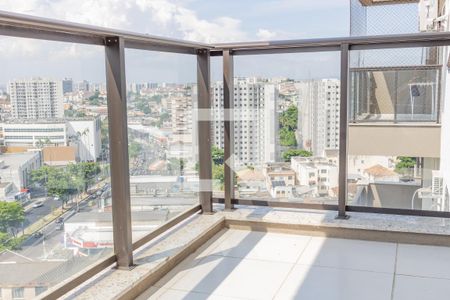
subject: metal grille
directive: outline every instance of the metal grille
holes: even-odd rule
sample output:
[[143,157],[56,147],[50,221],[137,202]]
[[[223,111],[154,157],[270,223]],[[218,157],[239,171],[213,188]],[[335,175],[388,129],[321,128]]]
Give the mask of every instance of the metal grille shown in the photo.
[[415,33],[419,32],[419,26],[418,3],[389,4],[383,5],[363,6],[359,0],[351,0],[351,6],[350,17],[351,15],[350,30],[352,36],[379,35]]
[[[362,5],[360,0],[351,0],[351,11],[350,32],[352,36],[366,36],[417,33],[419,32],[419,3],[411,3],[391,4],[366,6]],[[399,66],[409,66],[432,65],[439,64],[438,57],[439,47],[431,47],[427,48],[393,49],[387,49],[360,51],[352,51],[350,61],[350,67],[355,68]]]

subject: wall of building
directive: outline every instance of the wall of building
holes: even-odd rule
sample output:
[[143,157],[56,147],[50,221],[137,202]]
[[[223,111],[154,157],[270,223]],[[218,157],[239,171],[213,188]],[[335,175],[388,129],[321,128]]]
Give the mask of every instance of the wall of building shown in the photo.
[[440,157],[441,149],[441,126],[436,124],[426,124],[422,123],[414,124],[381,124],[350,124],[348,133],[349,155],[364,155],[387,156],[435,157]]
[[74,145],[75,143],[78,147],[78,156],[80,161],[95,161],[99,158],[101,149],[101,137],[100,120],[98,117],[91,120],[71,120],[67,122],[67,130],[68,140],[72,140]]

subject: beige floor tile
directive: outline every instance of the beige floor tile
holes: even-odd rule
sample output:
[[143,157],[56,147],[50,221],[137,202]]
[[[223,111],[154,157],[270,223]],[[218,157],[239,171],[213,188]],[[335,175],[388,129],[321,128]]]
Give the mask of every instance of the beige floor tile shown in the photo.
[[418,277],[398,275],[395,280],[394,295],[393,300],[430,300],[434,299],[438,300],[450,299],[450,280],[445,279],[441,279]]
[[173,285],[173,289],[198,292],[222,296],[252,299],[270,299],[273,297],[283,281],[287,276],[293,265],[291,264],[258,260],[244,259],[216,256],[209,256],[203,260],[197,265],[187,274]]
[[252,231],[238,230],[230,230],[225,240],[216,248],[210,254],[233,257],[257,259],[282,262],[295,263],[311,238],[312,237],[300,235]]
[[388,243],[367,241],[329,238],[313,237],[297,263],[301,264],[330,267],[389,273],[394,273],[396,250],[396,244],[392,243]]
[[402,275],[406,275],[430,277],[450,279],[450,248],[446,247],[399,244],[397,258],[397,268],[396,273]]
[[323,267],[300,265],[296,265],[276,295],[275,299],[281,300],[290,299],[315,300],[390,300],[393,275],[385,273],[380,273]]

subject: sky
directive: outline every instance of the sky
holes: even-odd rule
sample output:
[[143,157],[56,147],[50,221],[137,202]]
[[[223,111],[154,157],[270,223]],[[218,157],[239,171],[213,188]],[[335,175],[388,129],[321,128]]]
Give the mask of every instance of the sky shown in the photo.
[[[82,0],[0,0],[0,10],[113,28],[168,37],[208,43],[309,38],[318,37],[336,37],[349,35],[349,0],[220,0]],[[12,79],[38,77],[59,79],[70,77],[77,81],[84,79],[95,82],[105,82],[104,49],[99,46],[91,46],[13,38],[0,37],[0,83],[5,83]],[[239,57],[235,59],[235,72],[237,76],[288,77],[297,79],[335,77],[339,76],[338,53],[322,53],[320,54],[300,54],[252,56]],[[196,56],[135,50],[126,50],[127,82],[194,82],[196,77]],[[219,58],[212,58],[212,72],[214,81],[221,78],[221,62]]]

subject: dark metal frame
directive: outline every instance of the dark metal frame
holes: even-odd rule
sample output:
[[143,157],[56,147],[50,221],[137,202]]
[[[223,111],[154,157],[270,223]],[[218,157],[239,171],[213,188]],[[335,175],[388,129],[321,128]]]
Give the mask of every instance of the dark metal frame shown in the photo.
[[[450,217],[450,212],[347,206],[346,202],[347,176],[348,88],[349,66],[348,58],[350,50],[446,46],[450,45],[450,32],[363,37],[353,37],[219,44],[214,45],[198,43],[115,30],[0,11],[0,35],[103,46],[105,50],[108,99],[108,116],[110,136],[112,197],[113,205],[114,254],[104,259],[82,274],[54,290],[46,293],[48,299],[56,295],[61,295],[108,266],[115,262],[119,268],[129,269],[133,264],[133,251],[168,230],[200,209],[205,213],[212,213],[212,202],[225,203],[226,209],[232,209],[234,204],[278,207],[333,210],[338,212],[338,217],[345,218],[348,211],[443,217]],[[340,117],[339,194],[338,205],[298,203],[242,199],[234,199],[234,176],[232,168],[233,148],[233,118],[232,114],[234,89],[233,84],[233,57],[237,55],[251,55],[314,52],[339,51],[341,55],[341,82]],[[225,148],[225,199],[212,198],[211,149],[211,137],[210,120],[202,117],[198,119],[199,155],[199,174],[200,180],[199,205],[191,209],[161,226],[138,242],[132,243],[129,179],[125,71],[125,48],[127,48],[195,55],[197,59],[198,109],[203,112],[211,108],[210,56],[223,56],[224,68]]]
[[224,103],[224,187],[225,209],[230,210],[234,208],[231,199],[234,198],[234,177],[235,175],[233,170],[234,164],[234,120],[233,116],[234,104],[234,63],[232,51],[228,50],[223,50],[223,71]]

